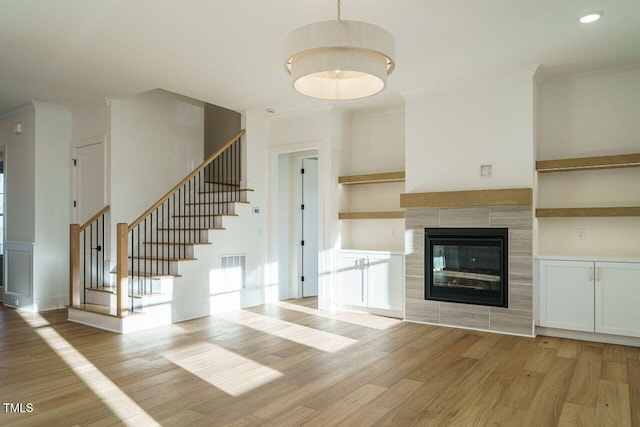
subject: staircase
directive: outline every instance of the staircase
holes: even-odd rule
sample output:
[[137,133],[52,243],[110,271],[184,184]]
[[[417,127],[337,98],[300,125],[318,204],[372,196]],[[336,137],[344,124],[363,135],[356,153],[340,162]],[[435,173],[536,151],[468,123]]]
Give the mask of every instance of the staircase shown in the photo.
[[[173,287],[190,285],[179,281],[181,263],[196,262],[196,246],[211,245],[213,234],[222,230],[225,217],[237,216],[237,205],[248,204],[247,194],[253,190],[242,187],[241,148],[242,130],[129,225],[121,223],[116,225],[117,246],[115,269],[106,268],[105,212],[81,226],[75,224],[71,226],[71,267],[69,320],[121,333],[129,332],[172,322]],[[87,232],[90,236],[87,248]],[[97,235],[93,239],[94,227]]]

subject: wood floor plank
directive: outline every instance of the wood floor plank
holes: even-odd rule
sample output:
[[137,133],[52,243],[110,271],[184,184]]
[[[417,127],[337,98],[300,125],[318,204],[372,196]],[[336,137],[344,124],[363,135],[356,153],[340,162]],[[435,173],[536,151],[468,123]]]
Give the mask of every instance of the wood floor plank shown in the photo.
[[439,397],[454,383],[467,373],[472,371],[478,360],[474,359],[458,357],[447,365],[447,369],[439,370],[432,375],[427,382],[406,399],[403,403],[387,413],[376,425],[389,426],[394,426],[409,425],[423,413],[427,411],[427,406],[432,402]]
[[532,426],[551,426],[557,424],[564,405],[566,395],[575,367],[576,361],[572,359],[554,357],[549,366],[544,379],[537,392],[529,408],[523,421],[523,425]]
[[474,365],[472,370],[462,376],[449,387],[446,391],[436,398],[432,400],[426,408],[426,410],[432,413],[436,413],[445,414],[449,417],[453,417],[466,407],[481,393],[484,386],[494,370],[498,368],[506,356],[505,352],[489,352]]
[[303,426],[318,426],[325,427],[339,425],[342,420],[370,402],[388,389],[388,388],[372,384],[366,384],[339,400],[328,406],[311,417],[301,424]]
[[493,376],[482,387],[467,403],[459,410],[455,416],[450,417],[451,425],[478,426],[487,424],[497,409],[497,408],[511,383],[507,381]]
[[563,357],[568,358],[577,359],[581,351],[582,347],[582,342],[575,340],[567,339],[561,341],[556,353],[556,357]]
[[601,375],[602,362],[600,349],[589,347],[585,347],[581,352],[577,360],[575,369],[566,398],[567,402],[583,406],[594,407],[595,409]]
[[617,426],[631,426],[631,412],[629,396],[629,385],[602,380],[598,391],[596,414],[596,421],[597,425]]
[[603,362],[601,372],[601,379],[609,381],[623,383],[628,385],[628,372],[627,363],[611,362]]
[[264,422],[261,424],[265,427],[292,427],[297,426],[315,414],[317,411],[313,409],[302,406],[298,406],[290,411],[280,416],[269,422]]
[[558,427],[596,427],[596,409],[591,407],[583,406],[567,402],[565,403],[560,416]]
[[425,384],[423,383],[406,379],[402,379],[388,389],[372,402],[373,404],[383,408],[391,409],[395,408],[401,404],[417,390]]
[[632,413],[632,425],[636,426],[640,426],[640,360],[635,360],[631,359],[627,361],[629,390],[630,398],[630,405]]
[[0,396],[11,402],[33,402],[35,410],[33,414],[12,414],[0,412],[0,425],[16,426],[67,425],[100,426],[152,424],[203,426],[373,425],[384,426],[467,426],[640,425],[640,348],[546,337],[529,338],[411,323],[360,313],[332,313],[317,311],[316,297],[258,306],[223,316],[212,316],[122,336],[66,321],[66,310],[37,313],[23,313],[0,305]]
[[532,350],[530,354],[524,367],[525,370],[538,372],[542,373],[546,373],[551,365],[554,359],[557,350],[553,348],[538,347]]
[[519,376],[512,382],[503,400],[503,405],[516,409],[528,410],[540,387],[546,375],[544,374],[536,372],[523,370]]

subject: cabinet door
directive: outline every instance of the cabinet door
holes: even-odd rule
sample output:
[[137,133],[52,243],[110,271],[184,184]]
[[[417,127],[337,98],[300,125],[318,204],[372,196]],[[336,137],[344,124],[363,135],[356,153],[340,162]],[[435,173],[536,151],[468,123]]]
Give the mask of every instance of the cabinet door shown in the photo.
[[540,264],[540,325],[550,327],[590,332],[594,332],[594,301],[593,262],[542,260]]
[[622,263],[603,262],[596,263],[595,306],[595,322],[596,332],[629,336],[640,337],[640,263]]
[[401,311],[403,306],[403,257],[400,255],[373,255],[369,254],[367,262],[366,275],[368,306],[375,308]]
[[358,254],[340,254],[338,260],[336,299],[337,304],[361,306],[366,305],[366,299],[363,272],[366,258]]

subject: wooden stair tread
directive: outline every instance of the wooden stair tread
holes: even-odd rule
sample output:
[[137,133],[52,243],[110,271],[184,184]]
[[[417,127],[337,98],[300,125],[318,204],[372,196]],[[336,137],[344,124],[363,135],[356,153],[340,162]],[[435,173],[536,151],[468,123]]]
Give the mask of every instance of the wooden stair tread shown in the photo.
[[188,228],[159,228],[156,230],[165,231],[197,231],[216,230],[225,230],[225,228],[221,227],[201,227],[203,228],[197,227],[192,227]]
[[176,218],[180,218],[199,217],[215,217],[234,216],[238,216],[238,214],[197,214],[193,215],[174,215],[171,217]]
[[128,259],[134,259],[132,260],[141,259],[139,260],[166,261],[176,262],[187,261],[194,261],[198,259],[196,258],[179,258],[157,257],[147,257],[143,256],[135,257],[129,256]]
[[128,271],[128,276],[139,277],[149,278],[153,279],[174,278],[180,278],[183,276],[176,274],[170,274],[168,273],[164,274],[160,274],[149,272]]
[[174,245],[178,246],[183,245],[183,246],[196,245],[210,245],[213,243],[209,242],[194,242],[190,243],[178,242],[156,242],[158,241],[148,242],[146,241],[142,243],[144,244],[153,245]]
[[213,205],[224,204],[238,203],[241,204],[250,204],[250,202],[248,201],[238,201],[233,200],[229,201],[219,201],[199,202],[193,202],[185,203],[185,205],[208,205],[215,204]]
[[[154,292],[153,293],[141,294],[128,294],[128,297],[139,298],[146,296],[152,296],[165,295],[164,293]],[[109,287],[99,291],[102,292],[111,294],[116,295],[117,291],[118,290],[114,287]],[[106,307],[106,306],[94,304],[84,304],[87,305],[99,307]],[[87,288],[86,290],[96,291],[96,289],[94,288]]]
[[[96,292],[111,293],[116,293],[116,287],[109,286],[105,286],[101,288],[85,288],[85,290],[90,291]],[[115,270],[114,272],[110,272],[113,274],[115,274]]]
[[155,293],[137,294],[132,294],[134,295],[129,294],[129,297],[132,298],[141,299],[147,297],[159,296],[163,296],[166,295],[166,294],[158,292],[153,292]]
[[243,192],[251,192],[256,191],[252,189],[248,189],[240,188],[242,189],[226,190],[211,190],[199,191],[197,192],[201,194],[210,193],[224,193]]
[[206,184],[229,186],[236,187],[240,187],[241,184],[231,183],[220,182],[214,181],[209,181],[205,179],[203,182]]

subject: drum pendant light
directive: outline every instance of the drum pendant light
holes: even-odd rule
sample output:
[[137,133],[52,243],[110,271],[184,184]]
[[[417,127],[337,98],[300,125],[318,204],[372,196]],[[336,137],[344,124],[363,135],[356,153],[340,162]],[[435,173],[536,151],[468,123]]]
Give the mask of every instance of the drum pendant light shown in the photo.
[[319,22],[306,25],[291,32],[285,39],[285,68],[291,76],[294,89],[304,95],[314,98],[329,100],[347,100],[363,98],[374,95],[384,89],[389,74],[394,70],[395,42],[394,38],[386,29],[364,22],[341,20],[340,0],[338,0],[337,20]]

